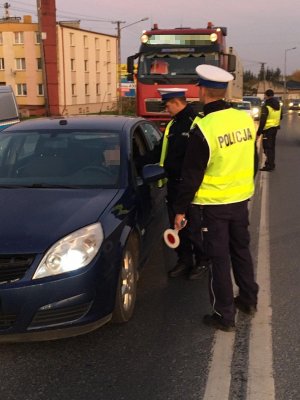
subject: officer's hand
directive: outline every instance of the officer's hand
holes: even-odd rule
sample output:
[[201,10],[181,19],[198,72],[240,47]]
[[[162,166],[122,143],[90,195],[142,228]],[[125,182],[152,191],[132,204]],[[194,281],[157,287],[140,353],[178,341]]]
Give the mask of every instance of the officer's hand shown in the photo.
[[178,230],[178,231],[182,229],[186,226],[187,222],[187,220],[185,218],[185,214],[176,214],[174,224],[174,229]]

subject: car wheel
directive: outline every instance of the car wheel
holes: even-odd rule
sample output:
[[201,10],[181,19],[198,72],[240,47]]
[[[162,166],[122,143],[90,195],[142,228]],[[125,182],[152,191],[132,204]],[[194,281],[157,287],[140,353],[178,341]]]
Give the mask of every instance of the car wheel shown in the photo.
[[116,296],[115,308],[113,312],[112,321],[116,323],[122,323],[126,322],[130,319],[133,314],[136,299],[137,283],[138,271],[137,273],[138,253],[138,249],[133,238],[129,238],[125,247],[123,254],[122,264],[119,277],[117,289]]

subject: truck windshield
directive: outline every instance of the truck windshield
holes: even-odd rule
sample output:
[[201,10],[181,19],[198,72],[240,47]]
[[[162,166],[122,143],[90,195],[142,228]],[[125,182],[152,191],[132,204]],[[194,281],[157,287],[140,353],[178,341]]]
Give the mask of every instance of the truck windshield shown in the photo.
[[170,54],[153,53],[147,54],[141,56],[139,64],[138,77],[141,78],[150,78],[152,77],[156,79],[158,74],[170,79],[180,76],[196,76],[195,68],[199,65],[204,63],[218,66],[219,62],[217,53],[201,54]]

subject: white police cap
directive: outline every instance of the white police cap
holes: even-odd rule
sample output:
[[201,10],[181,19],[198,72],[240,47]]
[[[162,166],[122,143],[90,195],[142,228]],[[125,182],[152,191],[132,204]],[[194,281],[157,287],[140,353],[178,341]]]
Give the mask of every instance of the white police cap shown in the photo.
[[185,92],[189,89],[185,88],[159,88],[161,89],[157,89],[161,96],[162,100],[163,101],[167,101],[174,98],[185,97]]
[[227,88],[229,82],[234,79],[233,75],[227,71],[221,68],[211,65],[203,64],[196,67],[196,71],[199,77],[197,85],[206,87],[211,88],[218,88],[223,89]]

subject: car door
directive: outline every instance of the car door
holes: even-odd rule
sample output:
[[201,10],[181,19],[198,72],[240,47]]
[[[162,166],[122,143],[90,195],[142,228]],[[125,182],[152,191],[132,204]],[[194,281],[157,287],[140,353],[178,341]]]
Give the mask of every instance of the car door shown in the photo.
[[133,172],[136,190],[137,216],[139,228],[142,235],[143,255],[146,257],[154,244],[161,236],[162,232],[166,225],[164,221],[166,216],[165,197],[165,188],[159,188],[156,182],[147,185],[142,178],[142,169],[144,165],[158,163],[160,158],[160,154],[162,135],[158,129],[150,122],[145,122],[140,124],[134,129],[131,140],[132,152]]

